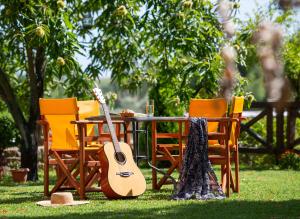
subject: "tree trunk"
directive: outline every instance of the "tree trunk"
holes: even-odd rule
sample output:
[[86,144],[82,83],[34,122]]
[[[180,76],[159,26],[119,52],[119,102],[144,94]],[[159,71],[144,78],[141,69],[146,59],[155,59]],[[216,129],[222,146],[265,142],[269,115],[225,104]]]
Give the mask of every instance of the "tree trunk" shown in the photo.
[[[20,133],[22,141],[21,148],[21,166],[25,167],[30,169],[28,180],[32,181],[36,181],[38,179],[37,168],[37,151],[39,139],[39,126],[37,126],[36,121],[39,117],[39,97],[42,97],[43,93],[43,83],[45,72],[46,61],[43,49],[39,48],[37,52],[38,56],[35,61],[31,61],[35,59],[32,50],[28,50],[28,59],[29,65],[28,72],[30,88],[29,118],[28,121],[26,120],[17,98],[14,92],[15,91],[11,85],[8,75],[0,67],[0,95],[3,100],[6,104],[13,118]],[[35,63],[35,66],[32,65]]]
[[21,164],[23,168],[29,168],[30,172],[28,174],[28,180],[33,181],[39,180],[38,179],[38,166],[37,153],[39,138],[39,132],[38,127],[37,125],[31,126],[33,125],[29,125],[28,129],[26,129],[26,135],[21,139],[26,139],[22,141],[21,148]]

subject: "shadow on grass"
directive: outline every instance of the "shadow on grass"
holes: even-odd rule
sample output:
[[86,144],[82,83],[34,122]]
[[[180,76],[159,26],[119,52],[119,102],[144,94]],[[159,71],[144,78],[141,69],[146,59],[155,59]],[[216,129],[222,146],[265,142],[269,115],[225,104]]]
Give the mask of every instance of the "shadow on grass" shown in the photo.
[[[70,213],[68,208],[60,214],[55,216],[51,216],[51,208],[46,218],[56,219],[61,218],[121,218],[175,218],[300,218],[300,200],[279,201],[275,202],[271,201],[228,201],[174,201],[170,201],[168,206],[147,206],[143,209],[125,209],[121,211],[101,210],[93,209],[93,212],[86,212]],[[26,218],[39,218],[34,216]],[[13,217],[16,218],[24,218],[22,217]],[[63,206],[60,210],[64,210]]]

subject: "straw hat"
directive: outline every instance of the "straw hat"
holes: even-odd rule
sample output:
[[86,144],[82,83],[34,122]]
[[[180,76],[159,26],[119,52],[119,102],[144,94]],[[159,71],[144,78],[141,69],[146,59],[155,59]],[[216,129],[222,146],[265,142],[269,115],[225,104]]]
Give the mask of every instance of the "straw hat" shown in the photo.
[[48,207],[65,206],[71,206],[75,205],[86,204],[90,202],[88,201],[74,201],[73,198],[72,193],[68,192],[56,192],[58,193],[53,193],[51,196],[51,200],[46,200],[37,202],[36,204],[42,206]]

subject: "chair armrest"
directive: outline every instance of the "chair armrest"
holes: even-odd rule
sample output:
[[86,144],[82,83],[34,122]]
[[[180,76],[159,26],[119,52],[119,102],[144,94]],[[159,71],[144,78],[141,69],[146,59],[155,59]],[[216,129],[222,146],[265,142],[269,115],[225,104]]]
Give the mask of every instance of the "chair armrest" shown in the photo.
[[46,121],[44,120],[38,120],[35,122],[39,125],[46,126],[50,124]]
[[231,118],[229,117],[214,117],[212,118],[206,118],[208,122],[226,122],[230,121]]

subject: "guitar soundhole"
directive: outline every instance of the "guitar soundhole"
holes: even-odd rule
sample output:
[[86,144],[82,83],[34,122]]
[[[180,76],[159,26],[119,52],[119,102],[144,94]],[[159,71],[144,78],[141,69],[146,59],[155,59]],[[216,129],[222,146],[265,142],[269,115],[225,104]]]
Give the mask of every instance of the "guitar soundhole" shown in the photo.
[[120,152],[116,152],[115,155],[115,159],[116,159],[118,163],[122,165],[126,163],[126,158],[124,154],[125,153]]

